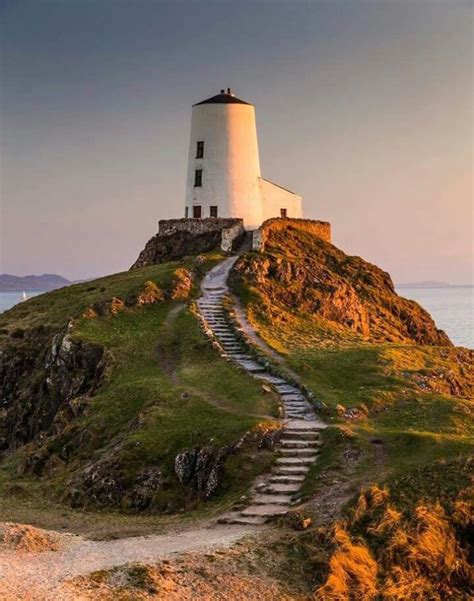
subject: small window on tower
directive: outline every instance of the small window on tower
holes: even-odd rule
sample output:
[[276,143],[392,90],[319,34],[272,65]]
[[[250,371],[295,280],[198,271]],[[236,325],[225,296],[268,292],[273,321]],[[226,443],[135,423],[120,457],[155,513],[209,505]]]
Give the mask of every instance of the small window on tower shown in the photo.
[[203,158],[204,154],[204,141],[198,141],[197,144],[196,158],[199,159]]
[[218,216],[218,207],[216,206],[210,206],[210,217],[213,218],[217,218]]
[[199,169],[195,170],[195,177],[194,186],[197,187],[201,187],[202,185],[202,169]]
[[286,218],[287,216],[287,209],[285,208],[281,208],[280,211],[280,217],[282,218]]
[[193,206],[193,218],[201,218],[202,213],[201,212],[201,207],[200,205],[197,205]]

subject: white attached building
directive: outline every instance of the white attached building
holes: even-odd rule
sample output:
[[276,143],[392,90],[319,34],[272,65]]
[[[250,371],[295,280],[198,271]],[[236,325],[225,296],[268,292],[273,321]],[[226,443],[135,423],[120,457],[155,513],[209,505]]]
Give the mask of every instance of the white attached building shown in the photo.
[[217,95],[194,105],[192,109],[192,117],[186,192],[185,217],[191,218],[228,217],[242,218],[247,230],[257,229],[266,219],[277,217],[302,218],[302,201],[301,197],[261,177],[254,106],[236,97],[229,88]]

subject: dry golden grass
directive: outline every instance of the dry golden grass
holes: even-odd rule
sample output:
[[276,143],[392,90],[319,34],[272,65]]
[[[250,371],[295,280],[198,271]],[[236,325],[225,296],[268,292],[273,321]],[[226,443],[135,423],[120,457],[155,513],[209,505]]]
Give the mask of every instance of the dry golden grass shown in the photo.
[[336,549],[330,560],[328,577],[324,585],[317,590],[315,598],[324,601],[344,601],[350,599],[354,601],[369,601],[375,598],[377,591],[377,576],[378,566],[367,547],[362,544],[354,543],[342,524],[335,524],[333,535]]
[[[403,514],[389,503],[389,490],[373,487],[361,494],[350,519],[344,524],[337,524],[333,534],[333,549],[329,564],[329,571],[325,583],[315,591],[315,598],[323,601],[362,600],[380,599],[386,601],[443,601],[447,599],[470,599],[474,589],[474,579],[466,550],[461,545],[460,528],[465,530],[473,523],[473,507],[467,500],[460,499],[455,502],[453,515],[448,515],[439,503],[420,502],[413,511]],[[354,543],[354,531],[359,533],[360,538]]]

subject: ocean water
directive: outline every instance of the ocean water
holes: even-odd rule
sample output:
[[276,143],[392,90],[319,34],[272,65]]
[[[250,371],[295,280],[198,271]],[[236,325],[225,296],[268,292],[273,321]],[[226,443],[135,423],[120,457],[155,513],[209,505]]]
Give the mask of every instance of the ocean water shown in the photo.
[[474,286],[416,287],[401,286],[397,290],[398,294],[406,298],[414,300],[429,312],[435,321],[438,328],[444,330],[455,345],[474,348]]
[[[397,292],[402,296],[416,301],[432,315],[438,327],[446,331],[454,344],[474,349],[474,286],[428,287],[398,287]],[[22,294],[18,292],[0,292],[0,312],[4,311],[21,301]],[[26,291],[29,299],[43,292],[31,292]]]
[[[22,301],[22,292],[0,292],[0,313],[10,308],[18,303]],[[27,297],[31,298],[38,295],[43,293],[45,291],[26,291]]]

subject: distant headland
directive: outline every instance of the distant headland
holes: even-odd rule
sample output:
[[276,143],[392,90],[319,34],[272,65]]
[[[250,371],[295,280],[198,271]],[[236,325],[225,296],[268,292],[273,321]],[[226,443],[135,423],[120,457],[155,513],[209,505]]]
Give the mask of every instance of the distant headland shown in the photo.
[[30,275],[24,276],[17,276],[9,274],[0,274],[0,292],[20,292],[24,290],[27,291],[49,291],[69,285],[73,282],[57,274]]

